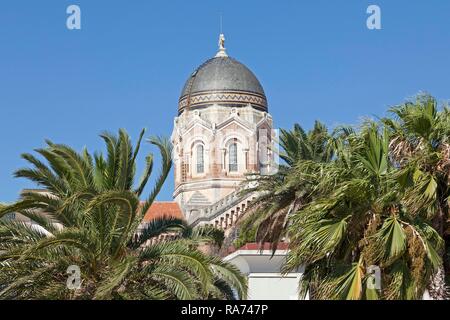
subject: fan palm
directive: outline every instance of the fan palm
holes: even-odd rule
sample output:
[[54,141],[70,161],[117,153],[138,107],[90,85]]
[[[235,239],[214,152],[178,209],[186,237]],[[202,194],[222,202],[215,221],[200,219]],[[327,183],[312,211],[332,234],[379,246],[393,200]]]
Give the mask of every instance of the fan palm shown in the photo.
[[[46,160],[47,164],[30,154],[22,155],[33,167],[18,170],[15,175],[36,182],[44,191],[25,191],[16,203],[0,208],[0,217],[10,212],[17,212],[30,219],[32,224],[15,221],[0,221],[0,283],[4,284],[0,291],[0,298],[43,299],[184,299],[230,298],[231,287],[242,297],[246,291],[245,279],[236,268],[215,257],[207,256],[196,249],[198,245],[211,235],[207,232],[191,232],[182,221],[168,218],[153,221],[140,227],[144,215],[152,204],[166,179],[171,167],[171,148],[167,139],[151,138],[149,142],[158,147],[162,157],[162,168],[148,197],[142,204],[139,199],[153,171],[153,155],[146,156],[146,166],[140,180],[134,188],[136,160],[144,134],[142,130],[135,148],[125,130],[120,130],[118,136],[107,133],[101,135],[108,151],[106,157],[101,153],[90,154],[86,149],[79,153],[65,145],[48,142],[46,148],[35,150]],[[73,265],[78,266],[81,272],[81,287],[76,290],[69,290],[66,284],[68,278],[67,269]],[[151,241],[162,234],[169,234],[174,238],[170,241]]]
[[[432,274],[437,271],[442,262],[439,252],[444,248],[442,239],[426,218],[414,214],[405,200],[397,169],[389,157],[389,132],[374,123],[366,123],[359,133],[349,129],[342,130],[335,141],[336,157],[332,162],[316,164],[319,168],[315,170],[317,183],[311,194],[312,201],[292,214],[288,232],[290,243],[290,250],[284,270],[287,272],[306,264],[306,269],[302,282],[302,294],[309,292],[311,299],[415,299],[421,298]],[[372,266],[377,266],[381,269],[383,287],[379,288],[372,286],[374,277],[368,273]],[[301,170],[297,174],[300,179],[305,173]]]
[[[391,109],[394,116],[393,119],[383,119],[383,121],[391,131],[392,139],[390,147],[393,160],[400,171],[402,185],[406,193],[406,203],[412,214],[431,220],[434,228],[438,231],[439,235],[445,239],[447,249],[450,245],[450,138],[450,111],[447,107],[438,112],[438,104],[434,98],[428,95],[419,95],[416,99]],[[440,269],[430,287],[430,293],[434,298],[441,299],[447,295],[444,274],[450,280],[450,264],[449,257],[443,252],[444,265],[445,269]]]
[[[249,241],[256,241],[260,243],[268,242],[272,243],[272,249],[276,248],[280,240],[284,237],[289,214],[296,211],[310,201],[310,192],[314,185],[315,168],[317,163],[329,162],[333,155],[333,150],[329,134],[326,127],[321,122],[316,122],[313,129],[306,133],[300,125],[296,124],[292,130],[280,130],[280,144],[281,150],[280,157],[285,163],[280,165],[277,174],[266,176],[258,176],[252,179],[257,187],[244,190],[250,193],[257,192],[258,196],[251,204],[245,219],[239,224],[240,238],[237,242],[238,246]],[[304,173],[300,179],[298,171]]]

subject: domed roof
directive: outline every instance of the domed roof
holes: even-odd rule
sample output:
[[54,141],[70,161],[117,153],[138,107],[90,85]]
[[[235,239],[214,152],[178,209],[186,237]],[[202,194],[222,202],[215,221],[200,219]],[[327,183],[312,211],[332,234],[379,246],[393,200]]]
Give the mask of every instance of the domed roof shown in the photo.
[[267,102],[263,87],[251,70],[241,63],[227,55],[223,46],[223,41],[219,43],[220,47],[218,54],[213,58],[208,60],[194,71],[187,81],[182,91],[179,101],[179,114],[186,108],[190,110],[206,107],[215,103],[228,106],[245,106],[250,104],[255,108],[263,111],[267,111]]

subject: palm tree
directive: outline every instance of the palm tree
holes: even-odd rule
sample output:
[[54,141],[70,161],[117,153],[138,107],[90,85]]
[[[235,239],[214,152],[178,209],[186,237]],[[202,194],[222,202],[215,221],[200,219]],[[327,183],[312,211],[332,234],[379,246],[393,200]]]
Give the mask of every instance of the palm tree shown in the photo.
[[[107,133],[101,135],[108,151],[106,157],[101,153],[90,154],[86,149],[79,153],[67,146],[48,141],[46,148],[35,150],[46,160],[48,165],[29,153],[22,156],[34,167],[18,170],[15,175],[36,182],[44,191],[24,191],[20,200],[13,204],[0,208],[0,217],[10,212],[17,212],[30,219],[34,223],[28,224],[15,221],[0,221],[0,283],[5,284],[0,293],[0,298],[13,299],[185,299],[231,298],[232,287],[241,298],[246,294],[245,279],[236,268],[215,257],[207,256],[196,249],[209,236],[208,232],[194,232],[189,230],[182,221],[171,219],[156,220],[140,228],[143,217],[157,196],[171,168],[171,148],[167,139],[153,138],[148,141],[158,147],[162,157],[162,168],[148,197],[142,204],[139,200],[153,171],[153,155],[146,156],[146,164],[142,177],[134,188],[136,160],[144,134],[143,130],[134,149],[127,133],[121,129],[118,136]],[[67,271],[69,266],[77,266],[81,272],[81,287],[77,290],[69,290],[66,284],[68,277]],[[162,234],[169,234],[174,238],[170,241],[152,241]]]
[[[284,237],[289,216],[310,201],[310,193],[314,185],[314,170],[317,163],[327,163],[333,156],[333,148],[327,128],[321,123],[316,121],[313,129],[307,132],[297,123],[291,131],[281,129],[280,142],[281,152],[279,156],[284,161],[276,174],[267,176],[258,176],[249,180],[257,186],[243,191],[250,193],[257,192],[258,196],[250,205],[245,218],[239,225],[240,237],[237,242],[237,246],[254,241],[261,243],[270,242],[274,251],[280,241]],[[298,172],[302,172],[302,178],[299,178]]]
[[[311,147],[313,139],[297,126],[291,132],[283,131],[281,135],[282,157],[286,164],[282,166],[277,175],[257,178],[257,187],[251,190],[260,192],[260,197],[254,202],[249,215],[241,224],[242,229],[249,228],[241,234],[241,242],[255,239],[260,242],[270,241],[274,250],[282,237],[288,239],[290,252],[283,271],[289,272],[306,264],[306,271],[302,281],[302,295],[310,294],[312,299],[421,299],[427,287],[441,288],[430,292],[434,298],[444,298],[445,292],[441,275],[445,251],[444,236],[448,242],[449,160],[450,150],[448,141],[450,120],[448,108],[438,114],[435,101],[420,98],[414,107],[410,105],[393,109],[400,120],[383,119],[380,124],[369,121],[363,124],[360,132],[348,127],[337,128],[331,138],[325,130],[316,130],[320,139],[315,139],[317,148]],[[373,275],[367,274],[375,266],[380,268],[383,286],[379,289],[373,289]],[[423,129],[427,130],[428,147],[423,141]],[[319,150],[316,157],[310,150]],[[413,131],[409,126],[414,125],[418,126]]]
[[[366,123],[360,132],[347,129],[341,130],[335,141],[336,157],[331,162],[317,164],[316,183],[311,196],[312,201],[292,214],[288,231],[290,250],[284,270],[286,272],[296,269],[301,265],[306,265],[306,269],[302,282],[302,295],[309,293],[312,299],[417,299],[421,298],[432,274],[438,269],[442,262],[439,253],[443,246],[442,239],[425,218],[414,214],[404,200],[404,195],[396,166],[390,161],[389,146],[390,133],[374,123]],[[380,268],[383,286],[379,288],[373,285],[374,277],[368,273],[373,266]],[[301,171],[297,173],[300,180],[305,172]]]
[[[390,148],[393,161],[400,170],[402,184],[405,189],[405,201],[412,214],[432,220],[432,225],[445,240],[447,251],[450,245],[450,119],[450,110],[446,108],[439,112],[437,102],[433,97],[426,95],[419,95],[416,99],[395,107],[390,110],[395,117],[382,120],[390,130],[392,137]],[[445,276],[450,281],[450,264],[448,252],[442,251],[443,267],[439,270],[430,286],[430,295],[437,299],[444,299],[448,294],[445,281]]]

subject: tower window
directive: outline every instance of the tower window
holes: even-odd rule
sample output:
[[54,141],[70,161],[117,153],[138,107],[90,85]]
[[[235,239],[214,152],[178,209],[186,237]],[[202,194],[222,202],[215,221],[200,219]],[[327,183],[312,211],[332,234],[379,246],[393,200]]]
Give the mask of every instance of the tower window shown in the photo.
[[196,149],[197,170],[198,175],[199,174],[204,173],[204,149],[203,145],[198,145]]
[[237,172],[238,170],[238,161],[237,148],[237,144],[238,143],[234,142],[229,146],[229,171],[232,172]]

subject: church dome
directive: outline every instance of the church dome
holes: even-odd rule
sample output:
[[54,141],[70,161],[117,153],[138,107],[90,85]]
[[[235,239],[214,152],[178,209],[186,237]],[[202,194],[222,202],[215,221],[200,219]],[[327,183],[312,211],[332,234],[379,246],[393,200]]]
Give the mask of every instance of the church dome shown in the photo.
[[219,51],[215,57],[208,60],[197,68],[188,79],[182,91],[179,101],[179,113],[186,109],[192,110],[206,107],[215,104],[236,107],[250,105],[255,108],[262,111],[267,111],[267,102],[263,87],[251,70],[246,67],[245,65],[230,57],[225,52],[223,35],[222,34],[219,43]]

